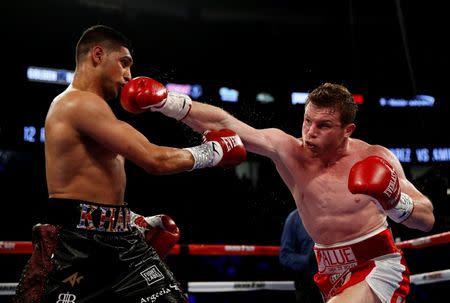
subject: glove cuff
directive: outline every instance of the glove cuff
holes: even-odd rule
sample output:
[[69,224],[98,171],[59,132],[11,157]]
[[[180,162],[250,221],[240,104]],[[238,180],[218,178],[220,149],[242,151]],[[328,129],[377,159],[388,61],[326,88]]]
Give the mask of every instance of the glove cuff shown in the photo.
[[133,211],[130,210],[130,220],[132,225],[133,225],[136,218],[142,216],[138,214],[133,212]]
[[203,168],[216,166],[221,160],[223,156],[223,150],[221,146],[218,142],[214,141],[210,141],[195,147],[185,148],[187,150],[193,155],[194,161],[194,166],[190,169],[193,170]]
[[148,229],[145,225],[147,224],[144,217],[143,216],[133,212],[130,209],[130,226],[132,227],[136,227],[143,235]]
[[151,228],[159,227],[157,228],[165,229],[165,227],[162,221],[162,215],[153,215],[155,216],[144,217],[145,221],[150,225]]
[[185,118],[188,114],[192,106],[192,100],[188,95],[169,91],[167,96],[166,101],[162,107],[157,109],[155,108],[152,110],[158,111],[169,117],[174,118],[179,121]]
[[405,193],[401,193],[400,199],[396,206],[386,211],[387,215],[395,222],[397,223],[401,223],[407,219],[412,214],[414,207],[414,203],[411,197]]

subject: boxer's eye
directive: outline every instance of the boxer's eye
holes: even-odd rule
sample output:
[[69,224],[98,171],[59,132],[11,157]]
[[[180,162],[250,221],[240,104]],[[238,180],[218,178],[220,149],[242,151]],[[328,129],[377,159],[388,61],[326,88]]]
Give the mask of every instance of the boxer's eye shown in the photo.
[[327,129],[333,127],[329,124],[320,124],[319,123],[318,128],[323,129]]
[[122,66],[122,67],[126,68],[131,66],[132,64],[132,60],[131,60],[128,58],[122,58],[120,61],[120,62]]

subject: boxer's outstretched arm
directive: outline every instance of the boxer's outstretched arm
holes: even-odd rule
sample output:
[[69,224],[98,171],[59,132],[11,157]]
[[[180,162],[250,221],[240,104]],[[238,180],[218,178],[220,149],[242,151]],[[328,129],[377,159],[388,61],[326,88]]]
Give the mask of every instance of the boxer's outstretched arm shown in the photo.
[[192,107],[188,115],[181,121],[196,131],[201,132],[208,129],[215,129],[228,128],[234,130],[241,138],[248,151],[267,156],[270,156],[270,149],[272,145],[271,136],[268,135],[266,130],[262,130],[256,129],[249,125],[239,120],[221,108],[207,104],[194,101],[192,103]]
[[292,140],[292,137],[277,129],[266,129],[258,130],[246,124],[232,116],[220,108],[197,102],[193,102],[188,95],[168,91],[161,83],[154,79],[147,77],[137,77],[130,80],[121,91],[121,103],[124,109],[133,113],[139,113],[145,111],[154,111],[159,112],[167,116],[183,122],[198,132],[203,132],[206,130],[219,130],[225,128],[235,131],[241,138],[246,148],[251,152],[266,156],[276,161],[280,150],[285,144],[285,140]]
[[266,129],[256,129],[249,125],[239,120],[221,108],[207,104],[193,101],[191,110],[185,118],[181,121],[196,131],[201,132],[208,129],[216,129],[227,128],[236,132],[240,137],[248,151],[268,157],[273,160],[277,159],[281,142],[287,134],[280,130],[272,128]]

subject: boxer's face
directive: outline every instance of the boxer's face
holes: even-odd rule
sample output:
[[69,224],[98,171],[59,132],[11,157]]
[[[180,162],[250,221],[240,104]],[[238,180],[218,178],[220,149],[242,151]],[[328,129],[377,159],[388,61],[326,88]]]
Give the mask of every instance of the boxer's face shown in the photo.
[[123,85],[131,79],[131,67],[133,63],[133,60],[130,53],[128,49],[124,47],[122,47],[118,50],[111,51],[106,53],[105,58],[103,69],[103,89],[107,100],[117,98]]
[[309,102],[305,108],[304,119],[302,129],[302,137],[306,148],[317,154],[329,153],[337,149],[342,143],[346,135],[346,129],[342,125],[340,121],[340,113],[332,108],[319,107]]

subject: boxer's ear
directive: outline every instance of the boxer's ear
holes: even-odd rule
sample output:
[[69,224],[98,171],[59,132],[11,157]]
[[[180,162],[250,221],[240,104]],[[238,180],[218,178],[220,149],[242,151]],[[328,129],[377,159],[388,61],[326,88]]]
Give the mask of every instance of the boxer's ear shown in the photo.
[[94,46],[93,46],[91,50],[91,58],[94,65],[95,66],[100,65],[103,60],[105,53],[105,52],[104,48],[98,45]]
[[348,138],[349,137],[350,137],[355,130],[356,129],[356,125],[353,123],[351,123],[346,126],[345,127],[345,132],[344,136]]

